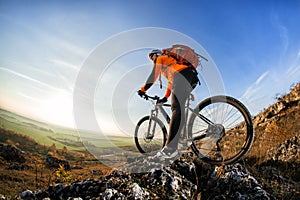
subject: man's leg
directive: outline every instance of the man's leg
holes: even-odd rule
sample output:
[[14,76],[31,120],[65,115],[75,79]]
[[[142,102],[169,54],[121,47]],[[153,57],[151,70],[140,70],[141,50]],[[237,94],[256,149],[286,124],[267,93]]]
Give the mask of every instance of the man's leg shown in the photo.
[[173,89],[171,100],[171,104],[172,116],[171,116],[169,132],[168,138],[166,143],[168,148],[168,149],[172,149],[169,151],[177,150],[178,148],[178,143],[180,136],[180,134],[182,130],[185,125],[185,105],[186,101],[189,96],[189,95],[192,90],[190,83],[188,80],[191,80],[193,74],[188,70],[186,70],[181,73],[175,74],[174,78]]

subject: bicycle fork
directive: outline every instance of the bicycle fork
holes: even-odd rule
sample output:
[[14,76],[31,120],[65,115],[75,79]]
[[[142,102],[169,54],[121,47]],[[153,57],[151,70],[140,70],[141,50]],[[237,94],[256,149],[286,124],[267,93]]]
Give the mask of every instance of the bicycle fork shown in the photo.
[[[156,118],[158,113],[157,114],[157,109],[153,109],[152,111],[151,109],[151,113],[150,115],[148,127],[147,134],[145,138],[148,139],[153,139],[156,127],[156,125],[155,121],[151,120],[154,118]],[[153,122],[153,126],[152,128],[152,124]]]
[[[159,118],[157,117],[158,115],[158,110],[160,111],[163,116],[166,120],[169,125],[170,121],[170,118],[167,113],[162,107],[162,105],[156,105],[154,109],[151,110],[149,122],[148,127],[146,138],[147,139],[152,139],[154,137],[156,126],[157,126],[154,120],[151,119],[155,118]],[[166,104],[165,104],[164,106],[171,106]],[[153,124],[152,123],[154,123],[153,126],[154,127],[150,126]]]

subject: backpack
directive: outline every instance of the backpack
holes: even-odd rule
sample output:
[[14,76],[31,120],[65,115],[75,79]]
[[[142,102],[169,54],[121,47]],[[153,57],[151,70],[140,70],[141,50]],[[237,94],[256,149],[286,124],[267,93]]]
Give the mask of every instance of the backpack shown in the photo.
[[176,59],[178,64],[183,64],[197,68],[200,64],[200,63],[199,59],[200,55],[196,53],[193,49],[185,45],[177,44],[171,46],[171,48],[167,48],[162,50],[162,54],[170,56]]

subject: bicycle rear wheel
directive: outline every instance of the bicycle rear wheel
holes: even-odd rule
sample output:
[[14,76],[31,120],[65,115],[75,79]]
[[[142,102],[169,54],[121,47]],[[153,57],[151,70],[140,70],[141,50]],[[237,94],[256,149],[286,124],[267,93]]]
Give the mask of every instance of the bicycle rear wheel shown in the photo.
[[136,146],[139,151],[144,154],[151,155],[155,154],[163,148],[166,142],[167,131],[162,121],[155,117],[145,116],[147,117],[142,118],[138,123],[135,130],[135,134],[134,138]]
[[188,127],[189,134],[191,134],[193,138],[192,148],[196,155],[204,161],[211,164],[221,165],[222,164],[231,164],[242,158],[250,150],[254,137],[253,121],[250,114],[246,107],[239,101],[229,96],[215,96],[206,99],[200,103],[194,110],[189,120]]

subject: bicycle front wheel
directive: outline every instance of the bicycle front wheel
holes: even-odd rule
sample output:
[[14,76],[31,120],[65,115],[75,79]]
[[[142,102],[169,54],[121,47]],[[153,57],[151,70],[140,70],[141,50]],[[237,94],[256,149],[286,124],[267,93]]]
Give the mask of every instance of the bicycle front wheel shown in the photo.
[[253,122],[250,114],[246,107],[239,101],[234,98],[227,96],[215,96],[206,99],[199,104],[194,110],[189,121],[188,128],[189,134],[191,134],[193,138],[192,148],[195,153],[204,161],[211,164],[221,165],[222,164],[231,164],[242,158],[250,150],[254,137]]
[[166,142],[167,131],[162,121],[155,117],[145,116],[147,117],[142,118],[138,123],[135,130],[135,136],[134,138],[136,146],[139,151],[144,154],[151,155],[155,154],[163,148]]

